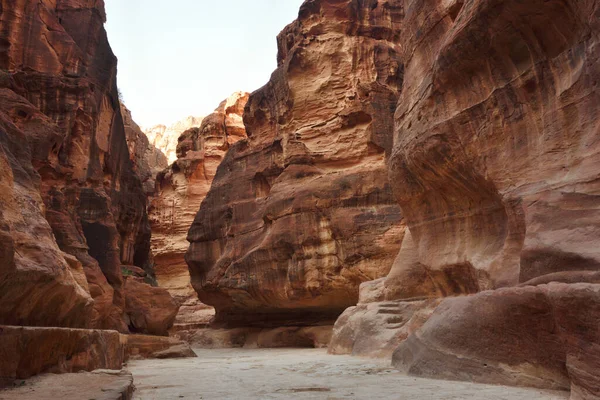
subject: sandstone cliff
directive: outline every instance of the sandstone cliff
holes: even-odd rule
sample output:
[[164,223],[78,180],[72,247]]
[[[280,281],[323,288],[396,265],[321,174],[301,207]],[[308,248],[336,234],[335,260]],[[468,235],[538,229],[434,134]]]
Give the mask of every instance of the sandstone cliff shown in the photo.
[[[596,322],[600,311],[599,206],[598,186],[600,95],[598,91],[600,12],[597,2],[468,0],[464,1],[406,0],[401,57],[405,66],[404,84],[396,113],[394,148],[390,162],[390,180],[410,231],[387,279],[373,284],[375,294],[358,307],[348,310],[337,326],[333,341],[339,351],[361,352],[355,339],[363,342],[378,320],[380,333],[386,327],[381,314],[395,314],[397,337],[383,337],[374,351],[388,354],[400,344],[394,355],[394,366],[415,375],[569,389],[573,399],[600,398],[600,331]],[[426,314],[415,321],[415,310]]]
[[168,166],[177,160],[177,149],[179,137],[187,130],[201,125],[204,117],[198,117],[190,116],[169,126],[160,124],[149,128],[144,128],[143,131],[149,140],[150,144],[162,152],[167,158]]
[[160,286],[166,288],[183,305],[177,321],[178,325],[190,325],[209,321],[215,313],[212,308],[200,303],[190,283],[190,276],[184,256],[189,246],[186,237],[197,212],[210,189],[218,167],[228,150],[233,144],[246,137],[242,116],[249,94],[238,92],[220,104],[214,113],[204,118],[200,126],[186,130],[178,139],[177,152],[177,161],[158,175],[157,191],[150,207],[150,218],[153,232],[152,241],[152,249],[155,256],[155,272]]
[[167,157],[163,152],[152,144],[147,136],[132,118],[130,110],[123,104],[121,104],[121,111],[125,128],[125,133],[127,141],[130,157],[134,165],[134,169],[141,180],[145,192],[148,196],[152,196],[155,192],[156,180],[157,175],[169,165]]
[[25,0],[16,2],[5,0],[0,3],[0,154],[2,190],[0,194],[0,323],[39,326],[92,327],[129,332],[122,265],[135,266],[150,270],[150,228],[146,211],[146,198],[130,157],[116,87],[116,60],[109,46],[103,26],[105,18],[103,1],[66,0],[42,1]]
[[391,1],[319,1],[306,1],[301,8],[298,19],[279,35],[279,65],[268,84],[251,95],[244,114],[244,121],[249,138],[233,145],[218,168],[213,185],[202,205],[188,236],[191,243],[187,258],[194,286],[202,302],[215,306],[218,320],[232,324],[252,325],[309,324],[332,320],[347,307],[356,303],[360,283],[386,275],[402,240],[404,225],[387,179],[385,157],[391,150],[392,113],[396,105],[403,76],[398,45],[403,9]]

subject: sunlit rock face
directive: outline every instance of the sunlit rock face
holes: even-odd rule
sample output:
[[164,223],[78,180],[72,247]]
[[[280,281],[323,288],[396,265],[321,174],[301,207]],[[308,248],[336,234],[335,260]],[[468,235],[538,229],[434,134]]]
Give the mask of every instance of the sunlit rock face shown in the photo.
[[[407,0],[401,45],[405,69],[404,84],[395,116],[394,148],[390,162],[390,180],[409,229],[390,274],[368,303],[405,309],[409,303],[445,297],[429,319],[416,330],[406,329],[413,311],[395,328],[410,332],[395,343],[394,366],[414,375],[553,388],[572,389],[572,399],[600,398],[600,331],[597,323],[600,307],[598,271],[600,267],[598,167],[600,162],[599,53],[600,11],[596,2],[588,1]],[[353,344],[339,338],[333,339],[352,349]],[[357,309],[347,312],[348,322],[357,314]],[[345,332],[347,340],[360,328]]]
[[168,166],[177,160],[177,149],[179,137],[186,131],[189,129],[200,126],[204,117],[190,116],[169,126],[161,124],[148,128],[143,128],[143,131],[149,140],[150,144],[162,152],[167,158]]
[[217,320],[231,324],[256,325],[307,324],[333,320],[348,306],[357,304],[359,283],[386,275],[400,246],[404,230],[401,215],[388,183],[385,159],[392,146],[393,115],[403,77],[398,44],[403,12],[400,1],[305,1],[296,20],[279,35],[279,66],[266,85],[251,95],[244,114],[244,121],[249,138],[233,145],[220,165],[211,189],[203,203],[188,236],[191,245],[186,257],[192,277],[192,283],[202,301],[217,308]]
[[129,154],[116,86],[116,60],[106,39],[104,5],[102,1],[51,0],[45,1],[6,1],[0,2],[0,98],[2,183],[0,217],[0,323],[28,325],[107,328],[127,332],[122,264],[149,269],[150,233],[144,191]]
[[219,165],[230,147],[240,140],[247,138],[242,119],[244,109],[249,97],[249,93],[237,92],[221,103],[213,113],[204,118],[200,126],[186,130],[178,139],[177,160],[171,166],[160,173],[157,178],[157,191],[151,204],[150,215],[152,230],[152,248],[154,255],[154,269],[160,286],[166,288],[182,305],[177,321],[178,329],[194,328],[194,324],[207,324],[215,314],[213,308],[200,303],[190,283],[190,275],[184,257],[189,245],[186,237],[201,203],[209,191]]

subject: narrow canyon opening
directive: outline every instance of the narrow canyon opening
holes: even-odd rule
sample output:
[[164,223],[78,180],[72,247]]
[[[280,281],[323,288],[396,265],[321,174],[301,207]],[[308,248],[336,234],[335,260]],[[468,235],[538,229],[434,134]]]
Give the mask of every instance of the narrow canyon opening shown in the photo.
[[598,187],[600,156],[600,3],[591,1],[533,0],[262,0],[179,4],[148,0],[144,5],[116,0],[0,0],[0,399],[261,399],[265,398],[356,399],[600,399],[600,197]]

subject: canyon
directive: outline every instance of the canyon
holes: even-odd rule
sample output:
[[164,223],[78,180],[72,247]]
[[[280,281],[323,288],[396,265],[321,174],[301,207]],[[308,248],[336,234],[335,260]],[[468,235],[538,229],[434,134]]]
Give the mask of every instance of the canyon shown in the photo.
[[[252,93],[236,92],[205,117],[190,117],[170,127],[141,128],[118,96],[116,59],[107,40],[104,0],[0,0],[0,387],[18,386],[0,392],[0,398],[40,398],[34,393],[76,387],[83,378],[108,398],[240,398],[328,398],[335,393],[349,398],[415,396],[434,398],[541,398],[600,399],[600,198],[598,190],[600,155],[600,5],[590,0],[305,0],[297,16],[277,37],[277,67],[267,84]],[[273,350],[286,347],[328,347],[320,350]],[[209,371],[199,379],[193,370]]]

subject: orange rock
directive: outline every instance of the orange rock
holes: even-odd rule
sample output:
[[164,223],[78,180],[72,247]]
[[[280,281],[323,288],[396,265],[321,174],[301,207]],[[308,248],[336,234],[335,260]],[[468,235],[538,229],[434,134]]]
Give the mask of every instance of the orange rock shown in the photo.
[[150,232],[144,191],[129,154],[124,123],[118,99],[116,83],[116,59],[109,46],[104,28],[105,17],[103,1],[61,0],[40,2],[32,0],[16,1],[2,0],[0,18],[3,46],[0,52],[0,149],[1,176],[0,245],[2,256],[0,272],[0,322],[25,325],[109,328],[127,332],[121,264],[134,265],[151,272]]
[[[600,34],[600,7],[592,2],[499,1],[494,0],[451,1],[410,0],[408,4],[402,37],[405,67],[404,85],[396,113],[395,144],[390,163],[390,179],[414,240],[414,256],[399,257],[389,282],[395,298],[466,293],[518,284],[547,274],[565,271],[600,270],[599,198],[596,183],[600,149],[597,145],[600,95],[597,84],[600,68],[597,57]],[[433,294],[431,285],[444,288]]]
[[166,289],[158,287],[154,287],[145,282],[143,278],[138,278],[131,276],[125,278],[125,311],[127,318],[129,329],[133,332],[163,336],[168,336],[168,331],[172,326],[179,309],[179,306]]
[[157,177],[157,190],[151,204],[150,213],[152,228],[152,248],[154,255],[154,267],[158,283],[172,294],[182,306],[180,314],[176,322],[176,329],[186,329],[195,324],[199,327],[208,323],[214,315],[213,308],[199,302],[190,282],[190,276],[184,256],[190,244],[186,239],[187,233],[201,204],[209,190],[218,167],[229,147],[247,136],[242,121],[242,114],[249,95],[238,91],[220,104],[214,113],[203,119],[200,126],[186,130],[179,138],[177,149],[177,160]]
[[485,383],[532,386],[541,388],[572,389],[572,399],[600,399],[600,330],[598,326],[600,315],[600,285],[584,284],[552,284],[535,287],[509,288],[485,292],[473,296],[449,298],[444,301],[422,328],[400,345],[394,354],[393,363],[397,368],[410,374],[438,378],[466,380]]
[[387,179],[385,159],[391,148],[392,113],[397,101],[403,73],[399,55],[398,36],[401,30],[402,8],[393,2],[381,0],[374,7],[350,1],[308,1],[301,8],[299,18],[279,35],[279,67],[265,86],[251,95],[244,113],[244,122],[249,138],[233,145],[218,169],[211,189],[203,203],[188,236],[191,245],[186,257],[191,271],[193,285],[202,301],[217,308],[217,319],[232,324],[265,326],[302,325],[333,320],[348,306],[357,304],[359,283],[385,276],[401,243],[404,227]]
[[85,330],[79,329],[42,328],[0,326],[0,384],[12,384],[15,379],[25,379],[41,373],[65,373],[103,369],[120,370],[123,362],[124,352],[123,342],[118,332],[114,331]]

